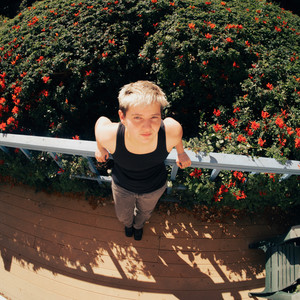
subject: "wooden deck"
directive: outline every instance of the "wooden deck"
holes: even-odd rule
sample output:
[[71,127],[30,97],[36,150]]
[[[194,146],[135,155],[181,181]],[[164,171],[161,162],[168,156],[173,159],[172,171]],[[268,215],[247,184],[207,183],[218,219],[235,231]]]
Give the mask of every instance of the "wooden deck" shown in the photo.
[[155,212],[146,226],[142,241],[136,241],[132,238],[126,238],[123,232],[123,226],[116,220],[113,203],[93,209],[83,198],[74,198],[65,196],[51,195],[41,192],[35,193],[33,189],[21,186],[13,187],[0,184],[0,293],[8,299],[21,300],[114,299],[140,299],[159,300],[180,299],[184,300],[203,299],[215,300],[222,299],[249,299],[248,294],[249,290],[262,290],[264,286],[264,254],[258,250],[248,250],[248,244],[258,239],[271,236],[280,233],[276,227],[268,225],[264,220],[256,222],[247,218],[232,220],[222,223],[202,222],[187,214],[166,215]]

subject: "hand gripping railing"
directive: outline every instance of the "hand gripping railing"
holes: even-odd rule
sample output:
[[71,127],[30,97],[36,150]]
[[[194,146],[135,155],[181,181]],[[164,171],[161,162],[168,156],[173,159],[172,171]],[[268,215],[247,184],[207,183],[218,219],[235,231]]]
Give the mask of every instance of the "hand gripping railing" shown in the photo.
[[[92,159],[94,155],[97,145],[95,141],[80,140],[44,137],[26,135],[12,134],[0,134],[0,149],[8,153],[10,152],[6,147],[19,148],[29,160],[30,159],[32,150],[37,151],[48,152],[60,168],[61,166],[60,162],[57,158],[56,153],[81,156],[86,158],[90,169],[95,175],[94,177],[82,176],[75,176],[86,179],[97,180],[100,185],[103,182],[111,182],[111,176],[101,176],[98,171]],[[219,153],[210,153],[206,154],[202,152],[196,153],[190,150],[185,150],[192,162],[191,167],[196,168],[212,169],[211,180],[216,178],[221,170],[228,170],[241,171],[253,173],[269,173],[282,174],[281,179],[285,179],[293,175],[300,175],[300,161],[288,160],[284,165],[274,159],[262,157],[256,158],[244,155],[239,155]],[[176,162],[177,154],[174,148],[168,156],[164,163],[172,168],[170,177],[171,181],[175,179],[178,169]]]

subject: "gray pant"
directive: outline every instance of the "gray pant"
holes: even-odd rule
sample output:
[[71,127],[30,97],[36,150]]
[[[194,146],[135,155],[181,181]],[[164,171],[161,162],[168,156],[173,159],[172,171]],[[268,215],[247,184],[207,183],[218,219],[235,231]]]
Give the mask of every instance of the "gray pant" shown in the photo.
[[135,229],[139,229],[143,228],[145,222],[150,218],[153,211],[159,199],[162,195],[166,189],[167,183],[161,188],[151,193],[139,194],[129,191],[117,185],[112,181],[112,192],[114,200],[115,205],[115,209],[117,217],[121,223],[128,227],[134,226]]

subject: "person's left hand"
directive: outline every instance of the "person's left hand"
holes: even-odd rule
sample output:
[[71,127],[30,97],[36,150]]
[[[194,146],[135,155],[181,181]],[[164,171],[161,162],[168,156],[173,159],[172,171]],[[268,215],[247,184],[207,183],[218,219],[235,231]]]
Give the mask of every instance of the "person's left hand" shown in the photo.
[[188,155],[184,152],[179,154],[178,154],[176,162],[179,168],[183,169],[190,166],[191,165],[191,161]]

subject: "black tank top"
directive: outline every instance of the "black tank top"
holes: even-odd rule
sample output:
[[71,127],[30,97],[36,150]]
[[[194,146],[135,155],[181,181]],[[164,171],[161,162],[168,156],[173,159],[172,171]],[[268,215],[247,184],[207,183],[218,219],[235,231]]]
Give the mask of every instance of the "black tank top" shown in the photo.
[[116,149],[113,155],[114,161],[114,165],[112,171],[112,177],[115,183],[116,184],[132,192],[141,194],[142,193],[150,193],[160,188],[165,184],[167,177],[167,171],[164,162],[168,155],[166,147],[166,139],[164,123],[162,121],[158,134],[157,148],[153,152],[145,154],[135,154],[130,152],[126,149],[124,136],[125,130],[125,126],[121,123],[119,123],[116,142]]

